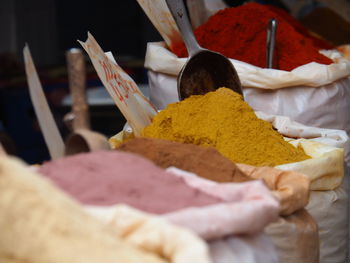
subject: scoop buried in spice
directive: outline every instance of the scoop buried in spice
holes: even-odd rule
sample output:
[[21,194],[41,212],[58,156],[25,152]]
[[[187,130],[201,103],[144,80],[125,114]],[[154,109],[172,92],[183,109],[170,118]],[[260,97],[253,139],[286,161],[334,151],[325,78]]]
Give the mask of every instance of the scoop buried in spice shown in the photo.
[[240,81],[236,71],[231,62],[224,56],[218,53],[210,51],[199,46],[191,28],[189,20],[182,0],[166,0],[168,6],[182,35],[189,54],[189,59],[179,73],[177,83],[179,99],[184,99],[192,95],[203,95],[210,91],[214,91],[218,88],[223,86],[233,90],[243,96]]

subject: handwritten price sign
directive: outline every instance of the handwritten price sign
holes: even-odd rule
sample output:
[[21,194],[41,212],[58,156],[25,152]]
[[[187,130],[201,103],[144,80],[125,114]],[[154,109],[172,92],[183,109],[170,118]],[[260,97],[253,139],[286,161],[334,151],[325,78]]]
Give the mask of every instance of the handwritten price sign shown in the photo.
[[[99,63],[102,67],[103,68],[106,79],[110,86],[113,87],[113,91],[116,91],[115,96],[117,96],[119,100],[125,102],[125,99],[128,99],[129,95],[129,92],[133,93],[137,93],[138,89],[134,82],[126,79],[126,76],[122,77],[118,72],[113,72],[113,70],[110,64],[106,63],[103,61],[99,60]],[[118,87],[120,87],[126,92],[122,94],[119,92]],[[117,65],[115,66],[119,67],[119,72],[123,70]],[[120,81],[124,78],[124,82]]]
[[99,77],[114,101],[117,106],[133,129],[134,135],[139,136],[144,128],[151,123],[152,118],[157,112],[155,108],[145,96],[144,96],[130,76],[115,62],[113,57],[109,58],[104,52],[90,33],[88,33],[88,39],[84,42],[78,41],[80,43],[88,54]]

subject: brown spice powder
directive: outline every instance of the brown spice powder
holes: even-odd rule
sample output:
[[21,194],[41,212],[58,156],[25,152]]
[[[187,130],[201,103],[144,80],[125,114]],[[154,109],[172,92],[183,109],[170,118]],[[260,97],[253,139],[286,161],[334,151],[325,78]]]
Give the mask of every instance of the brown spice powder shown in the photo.
[[158,139],[144,138],[136,138],[123,143],[119,146],[118,150],[130,152],[138,154],[152,161],[160,167],[165,168],[172,166],[194,173],[204,178],[218,182],[240,182],[252,180],[243,173],[239,169],[233,162],[223,156],[215,149],[211,147],[203,147],[191,144],[187,144]]

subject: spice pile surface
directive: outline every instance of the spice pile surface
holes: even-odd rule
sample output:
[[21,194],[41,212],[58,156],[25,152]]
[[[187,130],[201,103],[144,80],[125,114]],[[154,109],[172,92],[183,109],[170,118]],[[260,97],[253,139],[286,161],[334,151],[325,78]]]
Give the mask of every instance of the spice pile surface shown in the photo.
[[[324,41],[314,37],[306,30],[304,26],[282,9],[275,7],[253,3],[249,3],[238,7],[221,10],[210,18],[207,22],[196,29],[194,33],[200,45],[206,48],[220,53],[230,58],[246,62],[253,65],[264,68],[266,67],[266,49],[267,27],[269,20],[273,18],[277,19],[278,23],[278,27],[276,35],[276,42],[274,64],[276,69],[289,71],[300,66],[311,62],[315,62],[328,65],[334,62],[333,61],[319,53],[319,49],[332,49],[331,45]],[[187,52],[183,43],[177,43],[170,48],[178,57],[187,57]]]
[[221,200],[190,187],[181,178],[170,175],[160,168],[156,166],[148,160],[134,154],[117,151],[95,151],[95,152],[80,154],[60,159],[45,163],[39,168],[39,172],[49,178],[58,186],[75,198],[84,204],[106,206],[120,203],[124,203],[147,212],[160,214],[175,211],[184,208],[194,206],[199,207],[221,202]]
[[152,161],[157,165],[163,168],[167,168],[173,166],[196,174],[204,178],[218,182],[241,182],[253,180],[247,176],[232,162],[223,156],[213,147],[202,147],[192,144],[187,144],[166,140],[150,138],[136,138],[123,143],[116,149],[123,151],[135,153],[140,155]]
[[214,92],[210,92],[204,95],[200,95],[192,96],[180,102],[171,104],[165,109],[158,113],[153,119],[152,123],[143,130],[143,137],[164,139],[174,141],[199,145],[215,147],[221,154],[236,163],[243,163],[258,166],[273,166],[305,160],[311,158],[306,155],[302,149],[296,148],[284,140],[281,134],[275,131],[270,123],[260,119],[256,116],[252,108],[244,101],[240,95],[229,89],[225,88],[220,88]]

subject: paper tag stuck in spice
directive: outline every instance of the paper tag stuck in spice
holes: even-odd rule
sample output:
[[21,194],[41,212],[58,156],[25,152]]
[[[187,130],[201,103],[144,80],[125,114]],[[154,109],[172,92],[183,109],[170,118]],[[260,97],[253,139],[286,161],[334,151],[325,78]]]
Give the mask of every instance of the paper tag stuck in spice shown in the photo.
[[165,0],[137,0],[137,1],[160,34],[165,41],[168,46],[171,47],[177,43],[182,42],[182,38],[177,27],[174,19],[170,12]]
[[63,157],[64,151],[64,143],[60,133],[47,102],[46,98],[35,67],[28,45],[26,45],[23,50],[24,59],[25,63],[25,68],[29,90],[30,95],[38,121],[51,157],[53,159],[55,159]]
[[116,63],[114,59],[108,57],[104,52],[90,33],[88,33],[88,38],[86,42],[78,41],[80,43],[88,54],[99,77],[104,85],[117,106],[128,122],[133,129],[135,136],[139,136],[144,128],[151,123],[152,118],[157,112],[155,108],[147,98],[142,93],[130,76]]

